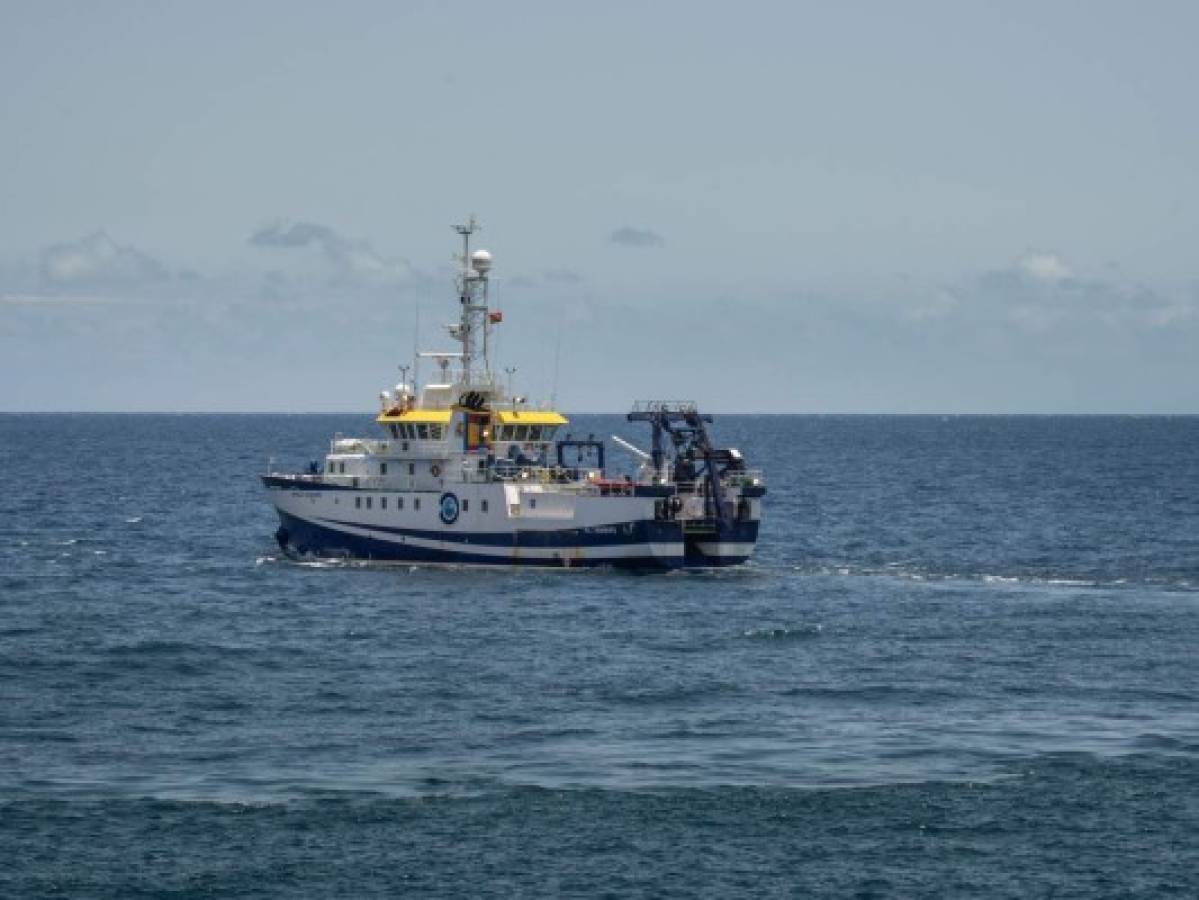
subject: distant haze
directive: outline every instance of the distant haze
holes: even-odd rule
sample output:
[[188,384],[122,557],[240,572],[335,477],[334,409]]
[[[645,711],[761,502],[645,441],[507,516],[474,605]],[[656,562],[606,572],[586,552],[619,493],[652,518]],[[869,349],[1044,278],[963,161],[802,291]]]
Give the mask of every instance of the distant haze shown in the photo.
[[478,244],[494,252],[499,367],[514,365],[516,390],[575,411],[624,409],[635,397],[693,398],[715,411],[874,412],[1199,412],[1199,116],[1194,115],[1199,7],[1192,3],[603,3],[26,3],[0,5],[0,410],[368,410],[411,357],[418,304],[424,347],[451,347],[453,224],[476,212],[485,227]]

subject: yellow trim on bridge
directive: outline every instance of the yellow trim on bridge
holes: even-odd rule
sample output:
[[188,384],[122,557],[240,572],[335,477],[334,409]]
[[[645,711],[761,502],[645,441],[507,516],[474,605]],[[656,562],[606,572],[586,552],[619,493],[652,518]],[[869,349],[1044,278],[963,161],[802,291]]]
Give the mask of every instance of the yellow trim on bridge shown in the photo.
[[413,409],[402,412],[387,411],[379,415],[376,421],[382,424],[406,423],[427,424],[449,424],[451,417],[451,409],[433,410]]
[[561,425],[568,424],[568,420],[559,413],[551,411],[498,411],[494,413],[495,420],[501,424],[554,425]]
[[[558,412],[533,410],[506,410],[493,412],[493,419],[499,424],[558,425],[568,424],[568,419]],[[412,423],[421,424],[449,424],[453,410],[445,409],[434,410],[412,409],[403,412],[387,411],[380,414],[375,421],[381,424]]]

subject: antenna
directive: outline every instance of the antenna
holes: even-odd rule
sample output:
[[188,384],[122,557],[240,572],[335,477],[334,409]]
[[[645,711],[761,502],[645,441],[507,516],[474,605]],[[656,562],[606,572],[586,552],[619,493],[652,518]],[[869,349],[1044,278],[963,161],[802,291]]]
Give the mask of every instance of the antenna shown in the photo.
[[552,409],[557,409],[557,395],[560,361],[560,355],[562,340],[563,320],[561,308],[559,310],[559,315],[555,349],[553,374],[551,390],[550,403]]
[[413,395],[416,396],[419,389],[420,367],[419,335],[420,333],[420,300],[417,296],[414,307],[415,319],[413,342]]
[[468,222],[464,225],[457,225],[453,226],[456,232],[462,236],[467,237],[475,231],[481,229],[477,221],[476,216],[472,213],[469,217]]

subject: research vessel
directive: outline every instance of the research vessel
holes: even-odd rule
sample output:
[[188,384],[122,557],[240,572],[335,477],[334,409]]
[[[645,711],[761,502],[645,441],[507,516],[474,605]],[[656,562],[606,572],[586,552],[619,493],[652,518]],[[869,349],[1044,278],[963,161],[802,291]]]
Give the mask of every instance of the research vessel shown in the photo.
[[[713,420],[691,401],[639,401],[626,419],[649,427],[649,451],[615,434],[612,440],[633,462],[623,474],[609,469],[605,440],[566,434],[567,416],[514,394],[491,369],[491,332],[504,318],[490,303],[491,253],[470,248],[478,226],[473,218],[456,229],[462,240],[461,268],[456,278],[458,321],[446,327],[454,350],[418,352],[412,366],[401,366],[405,380],[380,394],[377,421],[382,437],[334,437],[324,458],[300,472],[267,471],[262,480],[281,521],[275,537],[285,554],[297,558],[362,560],[383,563],[564,567],[606,566],[650,570],[738,565],[749,560],[756,545],[766,489],[761,471],[749,468],[738,449],[716,447],[708,429]],[[419,386],[419,361],[432,361],[435,377]]]

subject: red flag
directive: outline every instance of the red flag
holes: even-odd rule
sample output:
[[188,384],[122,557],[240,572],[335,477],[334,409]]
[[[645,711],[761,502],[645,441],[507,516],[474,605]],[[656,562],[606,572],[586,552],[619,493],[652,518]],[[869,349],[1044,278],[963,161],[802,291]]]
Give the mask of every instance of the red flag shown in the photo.
[[500,323],[503,321],[503,315],[501,311],[490,311],[489,314],[489,322],[493,324]]

